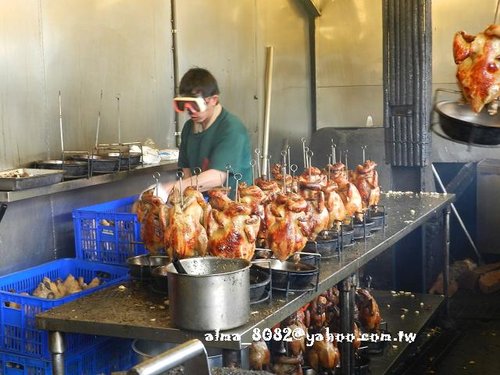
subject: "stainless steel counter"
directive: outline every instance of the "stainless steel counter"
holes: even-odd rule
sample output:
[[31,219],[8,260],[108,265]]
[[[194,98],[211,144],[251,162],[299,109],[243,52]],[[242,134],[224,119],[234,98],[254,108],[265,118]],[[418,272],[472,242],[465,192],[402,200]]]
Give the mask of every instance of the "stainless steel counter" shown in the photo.
[[249,322],[241,327],[225,332],[222,340],[208,341],[204,333],[189,332],[177,329],[173,326],[169,312],[167,298],[154,293],[143,285],[131,282],[122,288],[114,286],[37,315],[37,324],[39,328],[51,331],[70,332],[177,342],[182,342],[192,338],[200,338],[209,346],[230,349],[240,349],[252,341],[253,329],[271,327],[278,323],[319,294],[353,274],[362,266],[421,225],[427,220],[448,209],[449,205],[454,199],[454,195],[430,194],[393,194],[383,194],[382,202],[388,214],[387,228],[343,251],[340,257],[322,261],[318,289],[311,291],[292,294],[286,298],[284,294],[274,293],[271,304],[263,303],[253,306]]
[[131,176],[149,173],[173,171],[177,169],[177,161],[165,161],[158,164],[147,165],[139,166],[134,169],[94,176],[89,178],[83,178],[65,181],[51,185],[23,190],[11,191],[0,191],[0,202],[11,202],[63,192],[93,186],[119,181],[127,178]]

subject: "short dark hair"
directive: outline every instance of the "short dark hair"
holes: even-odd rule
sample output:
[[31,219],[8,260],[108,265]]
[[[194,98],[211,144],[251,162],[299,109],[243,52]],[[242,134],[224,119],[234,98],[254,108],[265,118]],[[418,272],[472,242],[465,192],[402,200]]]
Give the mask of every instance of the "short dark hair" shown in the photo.
[[203,97],[207,97],[220,94],[219,89],[217,82],[215,78],[208,70],[201,68],[192,68],[185,73],[182,78],[179,85],[179,92],[181,96],[185,96],[200,95]]

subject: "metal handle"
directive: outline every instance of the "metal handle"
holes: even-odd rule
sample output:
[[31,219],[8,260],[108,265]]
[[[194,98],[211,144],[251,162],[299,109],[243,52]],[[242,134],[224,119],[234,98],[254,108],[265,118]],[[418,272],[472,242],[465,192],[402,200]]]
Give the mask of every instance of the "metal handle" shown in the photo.
[[208,363],[208,359],[206,350],[202,342],[196,338],[166,351],[135,366],[127,372],[127,375],[158,375],[179,365],[184,364],[184,373],[189,374],[211,375],[210,369]]

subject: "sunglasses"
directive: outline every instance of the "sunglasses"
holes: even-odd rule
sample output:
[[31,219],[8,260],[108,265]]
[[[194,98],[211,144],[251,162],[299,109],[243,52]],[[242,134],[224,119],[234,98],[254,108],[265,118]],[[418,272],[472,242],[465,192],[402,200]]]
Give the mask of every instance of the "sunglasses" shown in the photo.
[[200,97],[175,97],[173,101],[174,108],[177,112],[181,113],[185,111],[194,112],[203,112],[207,109],[207,105],[204,98]]

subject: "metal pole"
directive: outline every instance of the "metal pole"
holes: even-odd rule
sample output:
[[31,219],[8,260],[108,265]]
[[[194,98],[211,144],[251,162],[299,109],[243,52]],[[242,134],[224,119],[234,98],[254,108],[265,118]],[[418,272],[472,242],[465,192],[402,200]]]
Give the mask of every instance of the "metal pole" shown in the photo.
[[443,238],[444,242],[443,244],[444,248],[443,271],[443,290],[445,298],[445,314],[447,318],[449,315],[449,264],[450,256],[449,252],[450,248],[450,209],[448,205],[444,211],[444,229]]
[[64,338],[64,333],[57,331],[49,331],[49,348],[52,355],[52,375],[65,375],[64,360],[64,353],[65,349]]
[[[265,84],[265,99],[264,114],[263,133],[262,154],[265,162],[268,156],[269,136],[269,124],[271,104],[272,82],[273,55],[273,46],[267,46],[266,49]],[[263,164],[263,173],[261,174],[269,176],[270,172],[267,168],[267,164]]]
[[[342,281],[340,293],[341,317],[341,332],[344,336],[350,333],[353,333],[353,316],[354,310],[353,306],[354,300],[353,275],[352,275]],[[347,375],[354,374],[354,353],[352,343],[347,340],[344,340],[340,343],[341,347],[341,371],[342,375]]]
[[[459,222],[460,225],[464,231],[467,238],[473,248],[478,260],[478,263],[483,264],[484,264],[484,262],[475,244],[458,212],[455,206],[452,202],[451,204],[451,208],[456,217]],[[441,189],[444,193],[448,193],[447,192],[437,171],[433,164],[431,164],[432,170],[435,177]]]

